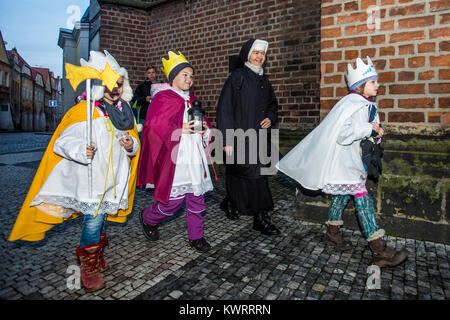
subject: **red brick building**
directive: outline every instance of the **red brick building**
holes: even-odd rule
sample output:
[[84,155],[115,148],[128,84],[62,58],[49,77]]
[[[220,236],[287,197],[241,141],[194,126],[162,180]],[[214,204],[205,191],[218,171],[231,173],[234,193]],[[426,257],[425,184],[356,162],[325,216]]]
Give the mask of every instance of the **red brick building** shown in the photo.
[[[91,0],[91,36],[101,49],[107,49],[129,70],[133,88],[142,80],[145,67],[151,64],[161,67],[161,57],[166,56],[168,50],[181,51],[196,68],[195,92],[204,103],[211,119],[215,121],[215,109],[221,89],[229,73],[230,62],[248,38],[257,37],[267,40],[269,44],[267,72],[279,99],[279,128],[313,128],[340,97],[347,93],[344,74],[348,61],[354,61],[356,57],[370,55],[376,64],[382,86],[379,102],[382,119],[387,126],[412,133],[441,133],[449,123],[450,79],[450,0],[314,0],[310,1],[276,0],[269,1],[257,0],[238,1],[234,0],[166,0]],[[164,80],[161,72],[160,81]]]
[[[312,127],[318,123],[320,114],[320,1],[173,1],[99,1],[101,10],[96,17],[100,20],[100,48],[109,50],[129,71],[133,87],[143,80],[144,70],[147,65],[153,64],[160,68],[161,58],[167,56],[167,51],[181,51],[195,67],[195,92],[203,102],[212,121],[215,121],[215,109],[220,92],[229,72],[230,59],[237,55],[243,43],[251,37],[258,37],[269,41],[267,72],[276,91],[280,106],[279,113],[280,126],[285,128]],[[160,72],[160,81],[165,80]]]

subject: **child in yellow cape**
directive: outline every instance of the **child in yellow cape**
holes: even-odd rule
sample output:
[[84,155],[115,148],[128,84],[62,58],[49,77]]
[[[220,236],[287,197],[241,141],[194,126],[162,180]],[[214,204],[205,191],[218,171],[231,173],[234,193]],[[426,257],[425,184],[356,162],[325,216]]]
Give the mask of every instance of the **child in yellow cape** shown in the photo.
[[[120,77],[112,92],[102,86],[93,86],[92,97],[98,102],[94,109],[92,124],[92,145],[86,145],[86,101],[81,101],[68,111],[55,131],[45,152],[25,200],[9,237],[9,241],[21,240],[30,241],[38,241],[44,239],[45,233],[55,225],[84,214],[80,243],[75,252],[81,263],[81,280],[87,292],[98,290],[106,286],[100,273],[108,268],[102,254],[102,248],[107,242],[105,230],[105,220],[123,223],[132,210],[136,183],[136,176],[140,148],[137,128],[129,102],[132,96],[132,90],[129,84],[128,72],[119,66],[117,62],[108,52],[103,53],[91,51],[90,61],[81,60],[82,65],[92,67],[100,71],[108,63]],[[90,158],[92,162],[92,197],[88,196],[88,164]]]

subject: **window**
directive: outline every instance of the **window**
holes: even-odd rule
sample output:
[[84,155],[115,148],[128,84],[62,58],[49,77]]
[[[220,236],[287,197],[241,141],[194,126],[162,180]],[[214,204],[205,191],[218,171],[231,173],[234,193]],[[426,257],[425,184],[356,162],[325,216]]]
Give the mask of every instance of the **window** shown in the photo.
[[10,87],[9,78],[9,73],[7,72],[5,72],[5,85],[8,89]]
[[3,72],[4,71],[0,70],[0,86],[3,85]]

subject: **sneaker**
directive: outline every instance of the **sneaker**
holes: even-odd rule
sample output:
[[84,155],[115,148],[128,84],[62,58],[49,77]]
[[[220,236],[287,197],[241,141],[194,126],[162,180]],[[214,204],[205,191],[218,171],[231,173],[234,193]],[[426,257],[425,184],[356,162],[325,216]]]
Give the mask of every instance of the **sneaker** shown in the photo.
[[139,215],[140,221],[142,225],[143,231],[146,238],[152,241],[156,241],[159,240],[160,237],[158,229],[158,226],[152,226],[145,223],[143,219],[143,211],[145,210],[142,210]]
[[202,237],[202,238],[194,240],[189,240],[190,245],[198,251],[203,253],[207,252],[211,249],[211,245]]

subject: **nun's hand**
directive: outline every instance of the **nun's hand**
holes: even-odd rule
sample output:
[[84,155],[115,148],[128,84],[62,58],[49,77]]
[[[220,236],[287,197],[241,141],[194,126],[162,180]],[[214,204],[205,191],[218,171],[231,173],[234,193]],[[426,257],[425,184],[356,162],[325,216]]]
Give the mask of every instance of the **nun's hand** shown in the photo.
[[271,125],[271,120],[269,118],[265,118],[260,124],[263,129],[266,129],[270,127]]
[[227,146],[223,147],[223,149],[227,156],[232,156],[233,152],[233,147],[231,146]]

